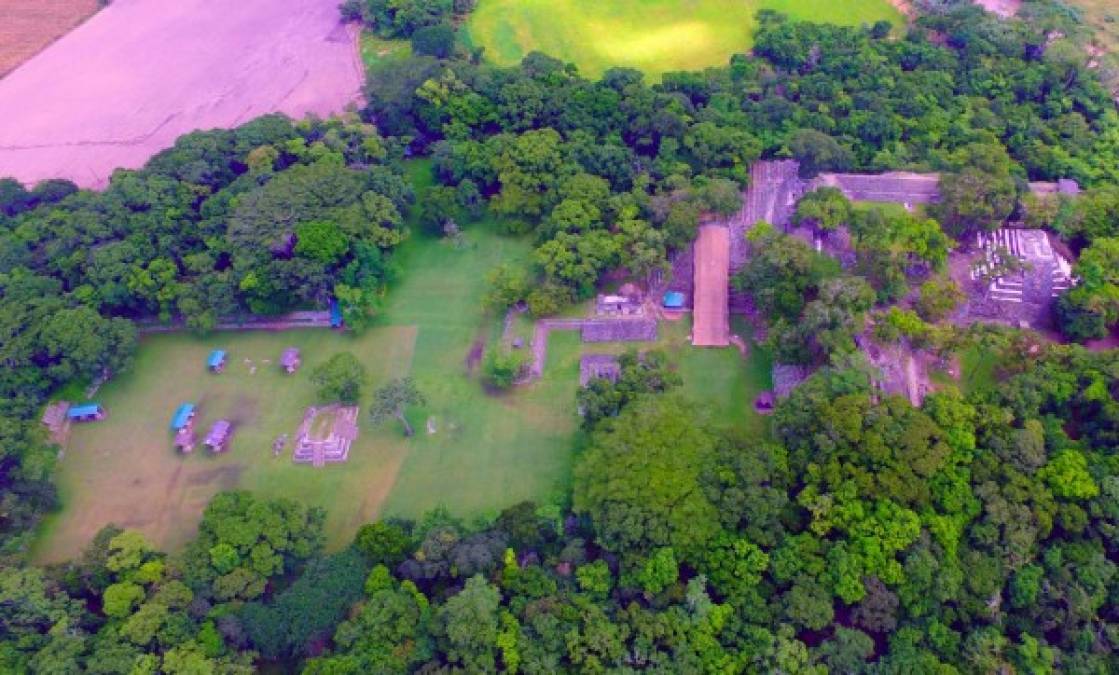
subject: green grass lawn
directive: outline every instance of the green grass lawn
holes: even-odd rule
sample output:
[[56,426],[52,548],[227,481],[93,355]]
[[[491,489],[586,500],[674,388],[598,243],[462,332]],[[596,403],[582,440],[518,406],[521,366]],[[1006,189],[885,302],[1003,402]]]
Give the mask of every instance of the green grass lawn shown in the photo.
[[[358,336],[321,329],[221,333],[202,338],[187,334],[161,334],[143,338],[133,369],[112,379],[95,397],[108,411],[108,420],[74,427],[56,476],[63,507],[45,523],[34,555],[42,562],[74,557],[100,528],[110,523],[141,530],[159,547],[173,550],[193,536],[204,505],[217,491],[243,487],[266,497],[291,497],[326,508],[328,543],[336,547],[346,543],[359,525],[381,515],[417,516],[441,504],[463,517],[488,516],[522,499],[551,500],[563,495],[568,485],[578,424],[574,398],[582,352],[623,352],[627,345],[582,345],[576,332],[553,332],[543,379],[499,396],[485,393],[476,373],[468,373],[468,356],[476,344],[492,345],[501,338],[501,318],[485,315],[481,307],[486,273],[500,262],[523,260],[531,253],[528,239],[501,236],[494,225],[467,226],[464,246],[417,235],[403,245],[396,256],[402,274],[390,289],[380,324]],[[273,456],[273,440],[284,432],[293,438],[307,407],[317,402],[309,372],[339,351],[352,351],[371,374],[360,416],[360,433],[347,462],[319,469],[291,463],[291,439],[281,456]],[[745,361],[736,349],[696,350],[688,345],[689,319],[662,323],[658,347],[667,351],[685,380],[684,390],[721,424],[764,434],[765,424],[750,408],[756,392],[769,387],[769,357],[755,348]],[[396,422],[375,429],[365,413],[373,389],[390,378],[412,375],[429,402],[408,412],[417,436],[405,440]],[[215,457],[200,445],[187,457],[173,451],[169,421],[182,401],[198,405],[197,432],[201,438],[216,419],[231,419],[234,431],[228,452]],[[282,373],[277,360],[288,345],[302,349],[303,366],[294,376]],[[217,347],[228,351],[228,365],[221,375],[206,371],[206,356]],[[430,183],[428,162],[412,162],[408,171],[420,191]],[[531,323],[522,317],[515,324],[517,335],[531,336]]]
[[[108,411],[108,420],[74,426],[56,476],[63,508],[48,521],[36,552],[39,560],[62,560],[76,554],[99,528],[109,523],[139,529],[158,545],[173,548],[185,542],[193,533],[203,507],[216,491],[238,487],[252,489],[268,496],[292,496],[313,504],[331,506],[330,528],[338,533],[376,511],[403,459],[405,449],[388,434],[371,428],[364,420],[347,465],[317,470],[291,464],[290,445],[281,457],[273,457],[272,442],[282,432],[293,436],[307,406],[315,402],[315,391],[308,372],[338,351],[351,350],[363,361],[376,381],[408,372],[417,335],[415,326],[395,326],[373,331],[359,339],[321,329],[274,332],[221,333],[202,339],[186,334],[148,336],[142,341],[133,369],[112,379],[95,397]],[[192,455],[182,456],[173,450],[169,422],[176,407],[184,401],[198,405],[197,432],[202,437],[216,419],[226,418],[235,424],[228,453],[215,457],[199,444]],[[302,350],[303,368],[291,377],[280,372],[277,362],[283,348],[294,345]],[[211,348],[226,348],[230,360],[224,373],[210,374],[204,362]]]
[[990,350],[976,345],[960,353],[960,368],[961,374],[960,387],[964,394],[995,387],[997,383],[995,371],[995,365],[998,361],[994,352]]
[[363,31],[360,40],[360,48],[363,64],[368,69],[384,62],[408,57],[412,53],[410,40],[400,39],[386,39],[378,37],[367,31]]
[[759,9],[774,9],[798,19],[850,25],[888,20],[899,26],[905,21],[887,0],[627,0],[623,2],[605,2],[590,0],[481,0],[467,22],[466,39],[471,45],[485,47],[484,58],[501,65],[517,64],[529,51],[537,50],[578,65],[584,75],[596,77],[612,66],[636,67],[654,78],[668,71],[698,69],[725,64],[731,55],[749,51],[756,24],[755,15]]

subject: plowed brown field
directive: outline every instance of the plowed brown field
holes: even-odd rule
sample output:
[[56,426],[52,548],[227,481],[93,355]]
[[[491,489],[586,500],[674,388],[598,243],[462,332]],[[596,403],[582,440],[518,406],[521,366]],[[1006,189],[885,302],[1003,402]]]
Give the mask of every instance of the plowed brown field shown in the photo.
[[72,29],[95,12],[98,7],[97,0],[1,0],[0,5],[0,78]]
[[[341,24],[337,0],[117,0],[0,80],[0,176],[12,176],[28,184],[52,177],[69,178],[84,187],[103,188],[115,167],[138,168],[181,135],[195,130],[236,126],[266,113],[282,112],[294,117],[339,112],[359,97],[363,74],[356,43],[356,27]],[[0,0],[1,8],[13,0]]]

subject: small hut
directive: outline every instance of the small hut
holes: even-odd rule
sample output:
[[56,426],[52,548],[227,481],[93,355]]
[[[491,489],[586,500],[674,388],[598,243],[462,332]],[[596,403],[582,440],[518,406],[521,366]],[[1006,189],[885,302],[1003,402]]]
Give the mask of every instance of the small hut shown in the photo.
[[207,365],[210,371],[218,374],[224,370],[226,363],[226,351],[218,349],[211,352],[207,361]]
[[340,306],[336,300],[331,300],[330,305],[330,324],[332,329],[340,329],[344,327],[343,315]]
[[194,422],[196,414],[195,406],[190,403],[183,403],[176,411],[172,419],[171,428],[175,433],[175,447],[184,452],[192,452],[195,441],[194,432]]
[[195,406],[191,403],[183,403],[177,409],[172,419],[171,428],[173,431],[177,431],[188,425],[192,424],[195,416]]
[[101,420],[107,415],[100,404],[91,402],[79,405],[72,406],[67,410],[66,415],[68,419],[73,422],[88,422]]
[[209,447],[212,452],[217,453],[224,452],[227,448],[229,439],[232,429],[231,423],[226,420],[218,420],[211,427],[203,443]]
[[665,309],[674,310],[680,310],[685,307],[686,297],[684,293],[677,291],[669,291],[664,294],[662,300],[662,304]]
[[297,371],[301,364],[300,350],[294,347],[290,347],[283,350],[280,360],[280,364],[287,374],[291,374]]
[[761,414],[768,414],[773,411],[775,404],[775,396],[773,391],[766,390],[760,393],[755,400],[754,405],[755,411]]

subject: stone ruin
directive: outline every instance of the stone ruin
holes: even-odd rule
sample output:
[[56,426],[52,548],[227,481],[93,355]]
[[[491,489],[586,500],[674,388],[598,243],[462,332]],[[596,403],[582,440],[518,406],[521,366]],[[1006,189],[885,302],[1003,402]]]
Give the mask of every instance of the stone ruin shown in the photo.
[[918,358],[908,346],[896,344],[879,344],[867,333],[854,336],[856,343],[875,371],[872,377],[872,387],[881,394],[903,396],[915,407],[920,407],[928,393],[927,375],[924,360]]
[[601,378],[616,382],[620,374],[620,364],[617,356],[608,354],[584,354],[580,360],[580,386],[585,386],[593,379]]
[[808,183],[805,191],[809,192],[821,187],[833,187],[838,189],[851,201],[888,202],[900,204],[910,210],[917,204],[933,203],[939,199],[939,175],[934,173],[923,174],[897,171],[879,174],[857,174],[823,173]]
[[[323,467],[327,463],[345,462],[348,458],[348,452],[353,442],[358,437],[358,407],[333,404],[322,407],[311,407],[306,411],[305,416],[296,434],[292,458],[294,463],[308,463],[315,467]],[[312,434],[315,420],[321,415],[333,415],[330,429],[323,434],[317,435]]]
[[625,284],[615,294],[599,294],[596,299],[595,311],[598,316],[642,316],[644,312],[644,295],[634,284]]
[[795,388],[811,375],[812,371],[809,367],[802,365],[773,363],[772,369],[773,393],[777,400],[787,398]]
[[656,341],[658,334],[657,320],[650,318],[638,319],[594,319],[583,321],[581,328],[581,340],[586,343],[613,342]]
[[[998,319],[1038,327],[1047,326],[1051,321],[1052,304],[1055,298],[1075,284],[1070,261],[1052,247],[1048,234],[1043,230],[1005,227],[990,233],[978,233],[977,244],[982,253],[981,259],[970,271],[970,278],[981,291],[969,302],[969,314],[981,318]],[[1020,262],[1023,269],[995,277],[1002,255],[1011,255]]]

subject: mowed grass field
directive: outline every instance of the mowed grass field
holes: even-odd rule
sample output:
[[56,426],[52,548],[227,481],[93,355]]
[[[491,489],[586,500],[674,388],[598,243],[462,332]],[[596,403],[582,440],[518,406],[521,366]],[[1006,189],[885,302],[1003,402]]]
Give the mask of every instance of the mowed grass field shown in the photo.
[[97,0],[3,0],[0,4],[0,78],[68,32],[94,13],[100,8]]
[[499,65],[513,65],[534,49],[578,65],[583,75],[596,77],[612,66],[634,67],[655,78],[668,71],[700,69],[725,64],[731,55],[749,50],[756,25],[756,11],[773,8],[796,19],[851,25],[887,20],[900,27],[905,22],[901,14],[886,0],[631,0],[617,1],[585,0],[481,0],[466,23],[466,38],[471,45],[485,48],[484,58]]
[[[476,344],[497,345],[502,321],[482,311],[486,273],[500,262],[524,260],[531,252],[530,241],[499,235],[491,224],[467,227],[464,246],[417,235],[402,247],[396,258],[403,273],[390,289],[381,323],[358,337],[325,329],[223,333],[201,338],[188,334],[161,334],[143,338],[133,369],[112,379],[95,397],[109,412],[106,421],[74,426],[56,477],[64,507],[47,521],[34,554],[45,563],[73,557],[107,523],[139,529],[161,548],[174,549],[193,537],[204,506],[217,491],[240,488],[268,497],[289,497],[326,508],[328,543],[335,548],[345,544],[360,525],[381,516],[416,517],[441,504],[462,517],[489,516],[522,499],[559,500],[568,486],[579,423],[574,405],[581,353],[623,352],[627,345],[582,345],[576,332],[553,332],[542,380],[498,396],[485,393],[477,372],[468,373],[468,357]],[[684,392],[701,403],[717,423],[764,434],[765,424],[750,408],[755,395],[769,386],[769,357],[756,349],[745,362],[736,349],[699,350],[689,345],[690,318],[662,324],[658,347],[667,351],[685,380]],[[351,448],[348,462],[319,469],[291,463],[291,441],[307,407],[317,402],[310,372],[339,351],[351,351],[365,364],[370,376],[360,419],[360,436]],[[375,429],[366,414],[373,389],[390,378],[412,375],[429,402],[408,412],[417,436],[405,440],[396,421]],[[228,453],[214,456],[200,444],[188,457],[173,451],[169,421],[180,402],[197,403],[199,442],[215,419],[230,419],[236,425]],[[282,373],[277,362],[283,348],[300,347],[304,366],[293,376]],[[205,368],[207,354],[217,347],[228,351],[226,371],[214,375]],[[429,162],[415,162],[410,168],[420,189],[429,182]],[[273,439],[289,433],[289,445],[279,457],[272,454]]]

